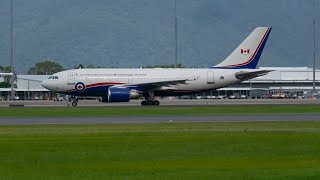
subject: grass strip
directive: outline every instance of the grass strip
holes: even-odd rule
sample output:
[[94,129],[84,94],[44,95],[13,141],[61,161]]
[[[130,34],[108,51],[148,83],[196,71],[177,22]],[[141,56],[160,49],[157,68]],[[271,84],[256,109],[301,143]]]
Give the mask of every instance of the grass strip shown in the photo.
[[97,125],[39,125],[17,126],[0,126],[0,175],[2,179],[183,179],[320,179],[320,122],[247,122],[245,123],[201,123],[125,124]]
[[90,117],[113,116],[152,116],[183,115],[194,115],[198,116],[215,115],[244,114],[268,114],[291,113],[320,113],[320,109],[318,105],[290,106],[282,105],[284,106],[279,105],[275,106],[269,105],[264,105],[262,106],[211,106],[205,107],[201,106],[187,107],[121,107],[57,107],[29,108],[0,108],[0,117]]

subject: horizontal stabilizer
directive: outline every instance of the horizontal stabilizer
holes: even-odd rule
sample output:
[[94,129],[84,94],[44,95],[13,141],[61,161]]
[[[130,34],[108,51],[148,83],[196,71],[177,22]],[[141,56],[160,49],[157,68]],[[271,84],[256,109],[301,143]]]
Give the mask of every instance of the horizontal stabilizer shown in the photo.
[[256,71],[250,72],[245,71],[241,71],[236,73],[235,75],[237,79],[242,80],[242,81],[254,78],[268,74],[268,73],[274,71],[272,70],[260,70]]

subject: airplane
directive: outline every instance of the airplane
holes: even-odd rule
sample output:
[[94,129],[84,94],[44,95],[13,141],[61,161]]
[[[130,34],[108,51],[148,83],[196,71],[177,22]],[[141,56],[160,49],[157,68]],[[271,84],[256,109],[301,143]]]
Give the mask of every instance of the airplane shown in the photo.
[[93,96],[102,97],[102,102],[128,102],[132,99],[144,98],[140,105],[156,106],[161,105],[159,101],[154,98],[157,96],[177,96],[188,95],[206,91],[213,90],[239,83],[246,80],[265,75],[273,70],[258,70],[256,67],[271,31],[272,27],[257,27],[225,60],[215,66],[207,68],[168,68],[164,69],[160,68],[149,69],[139,68],[124,69],[110,68],[86,69],[75,69],[59,72],[54,74],[40,84],[48,90],[72,96],[72,106],[77,106],[77,97],[84,96]]
[[9,76],[13,76],[15,74],[11,73],[0,73],[0,77]]

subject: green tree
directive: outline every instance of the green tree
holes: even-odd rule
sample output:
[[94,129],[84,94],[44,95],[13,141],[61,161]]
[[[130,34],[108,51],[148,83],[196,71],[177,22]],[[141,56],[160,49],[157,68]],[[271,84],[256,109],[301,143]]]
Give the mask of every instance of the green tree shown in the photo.
[[11,66],[0,66],[0,72],[7,73],[11,72]]
[[0,88],[10,88],[11,86],[11,84],[9,82],[5,81],[1,82],[0,83]]
[[[11,66],[0,66],[0,72],[5,73],[10,73],[11,71]],[[4,82],[10,83],[8,84],[10,85],[11,80],[11,76],[6,76],[8,75],[4,76]],[[14,73],[14,81],[16,81],[17,77],[16,76],[15,69],[13,73]]]
[[64,70],[64,69],[59,63],[52,61],[46,60],[44,61],[43,61],[36,63],[34,67],[32,67],[28,70],[27,74],[32,75],[50,75]]

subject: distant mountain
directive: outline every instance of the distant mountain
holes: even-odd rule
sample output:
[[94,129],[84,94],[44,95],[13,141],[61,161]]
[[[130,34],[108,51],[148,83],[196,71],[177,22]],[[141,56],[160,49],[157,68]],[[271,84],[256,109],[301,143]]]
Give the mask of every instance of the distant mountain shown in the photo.
[[[25,73],[34,63],[43,59],[49,59],[57,61],[67,68],[71,68],[75,65],[80,64],[101,66],[134,67],[174,63],[174,0],[89,0],[30,0],[26,1],[14,0],[14,63],[19,73]],[[256,26],[272,26],[273,30],[261,58],[260,66],[312,66],[312,0],[213,0],[177,0],[178,28],[178,61],[188,67],[207,67],[217,64],[230,54]],[[0,64],[9,65],[9,0],[1,1],[0,10]],[[316,15],[317,19],[317,41],[320,41],[320,2],[317,1]],[[318,42],[317,54],[319,60],[320,47]]]

